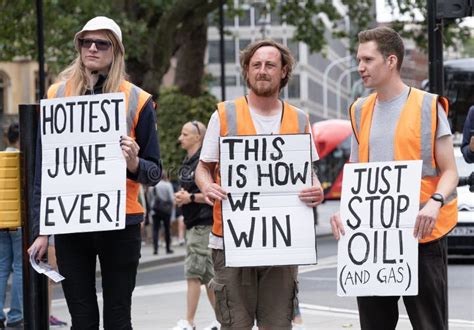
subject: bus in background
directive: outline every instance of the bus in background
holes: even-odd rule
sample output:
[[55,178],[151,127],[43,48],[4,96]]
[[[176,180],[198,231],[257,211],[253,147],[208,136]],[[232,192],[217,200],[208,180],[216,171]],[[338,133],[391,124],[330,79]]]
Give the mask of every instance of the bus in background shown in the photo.
[[343,166],[349,161],[351,146],[351,138],[352,128],[349,120],[333,119],[313,123],[312,128],[313,136],[320,160],[316,164],[317,174],[324,190],[324,194],[325,200],[329,200],[340,199],[342,186]]
[[462,58],[464,59],[449,60],[444,62],[445,94],[449,100],[450,104],[449,115],[451,126],[453,132],[462,132],[467,113],[470,106],[474,105],[474,58]]

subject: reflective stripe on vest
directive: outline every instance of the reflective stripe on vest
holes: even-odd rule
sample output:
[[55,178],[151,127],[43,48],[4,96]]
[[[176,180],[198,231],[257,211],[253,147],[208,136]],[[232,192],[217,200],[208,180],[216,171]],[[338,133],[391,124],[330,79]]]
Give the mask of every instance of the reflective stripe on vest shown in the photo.
[[[430,176],[434,177],[438,176],[439,172],[435,165],[433,167],[432,157],[433,153],[432,132],[431,128],[433,119],[432,112],[432,104],[437,95],[424,92],[421,108],[421,135],[420,144],[421,142],[420,158],[423,162],[422,169],[422,177]],[[354,106],[354,119],[357,138],[359,142],[359,133],[361,128],[362,108],[368,100],[370,102],[376,100],[369,100],[369,98],[376,98],[375,93],[365,98],[358,99]],[[360,158],[359,161],[363,161]]]
[[[238,135],[237,122],[237,106],[236,101],[224,101],[225,112],[227,125],[227,135],[229,136]],[[286,109],[290,107],[295,110],[297,114],[298,128],[298,133],[303,133],[308,132],[307,123],[307,115],[303,111],[284,102],[284,106]]]
[[[416,89],[412,88],[398,120],[393,141],[394,160],[423,160],[420,196],[420,209],[424,206],[436,189],[440,178],[434,155],[434,145],[436,140],[437,102],[441,103],[446,114],[449,108],[447,99]],[[359,162],[369,162],[370,131],[376,98],[376,94],[372,94],[367,97],[356,101],[350,108],[350,117],[353,129],[359,145]],[[445,198],[445,204],[441,209],[431,236],[421,239],[420,243],[432,241],[446,235],[455,225],[457,221],[457,196],[455,191]],[[419,137],[413,132],[420,132]]]
[[[127,129],[127,135],[133,138],[135,137],[135,129],[139,115],[145,105],[152,96],[138,87],[127,81],[123,81],[119,90],[125,94],[125,102]],[[141,205],[138,201],[138,197],[140,186],[140,184],[127,178],[126,183],[126,189],[127,193],[126,200],[126,214],[140,214],[144,213],[143,207]],[[48,92],[48,98],[56,98],[69,96],[67,82],[61,82],[51,86]]]
[[[244,96],[233,101],[227,101],[218,104],[218,113],[221,127],[220,136],[253,135],[257,135],[249,110],[247,101]],[[307,115],[303,111],[284,102],[283,105],[283,114],[279,134],[286,134],[309,133],[309,124]],[[222,237],[222,224],[221,201],[215,201],[213,209],[213,217],[214,219],[212,231],[214,235]],[[216,166],[214,175],[216,183],[220,184],[219,166]]]

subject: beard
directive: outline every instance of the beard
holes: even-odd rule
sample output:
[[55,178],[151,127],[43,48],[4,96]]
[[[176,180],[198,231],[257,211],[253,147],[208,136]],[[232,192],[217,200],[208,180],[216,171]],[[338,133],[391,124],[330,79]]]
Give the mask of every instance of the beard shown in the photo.
[[[273,86],[270,79],[261,78],[257,77],[257,79],[253,82],[249,80],[248,81],[249,88],[252,90],[255,95],[262,97],[269,97],[279,93],[279,85],[277,86]],[[265,81],[270,82],[267,84],[259,84],[260,81]]]

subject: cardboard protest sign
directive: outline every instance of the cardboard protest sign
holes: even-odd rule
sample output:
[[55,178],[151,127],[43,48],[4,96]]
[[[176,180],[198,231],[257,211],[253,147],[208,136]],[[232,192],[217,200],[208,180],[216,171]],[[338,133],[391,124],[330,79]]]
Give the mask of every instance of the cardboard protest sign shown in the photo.
[[418,241],[413,236],[413,231],[419,209],[422,161],[396,161],[392,162],[383,162],[346,164],[344,168],[340,215],[346,232],[339,240],[338,247],[337,294],[341,296],[384,296],[417,295],[418,291]]
[[125,228],[126,188],[126,163],[120,147],[120,136],[127,134],[125,111],[125,101],[123,93],[80,96],[41,100],[40,106],[42,151],[40,231],[42,235],[53,234],[113,230]]
[[291,265],[316,263],[316,247],[313,209],[306,206],[297,196],[303,188],[312,186],[311,143],[310,134],[296,134],[294,135],[264,135],[224,137],[220,139],[220,163],[221,185],[228,194],[228,199],[222,202],[222,210],[224,245],[226,266],[234,267],[274,265]]

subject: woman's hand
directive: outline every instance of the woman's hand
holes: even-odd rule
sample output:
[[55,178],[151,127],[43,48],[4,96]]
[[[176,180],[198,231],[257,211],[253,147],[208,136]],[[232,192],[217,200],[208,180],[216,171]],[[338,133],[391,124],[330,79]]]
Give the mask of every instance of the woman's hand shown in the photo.
[[32,244],[27,251],[30,256],[35,252],[36,255],[34,256],[37,261],[41,260],[46,252],[47,251],[48,243],[48,236],[44,235],[40,236],[38,236]]
[[127,169],[132,173],[137,173],[139,165],[139,159],[138,154],[140,149],[139,145],[135,141],[135,140],[128,136],[121,136],[120,143],[121,148],[127,164]]

